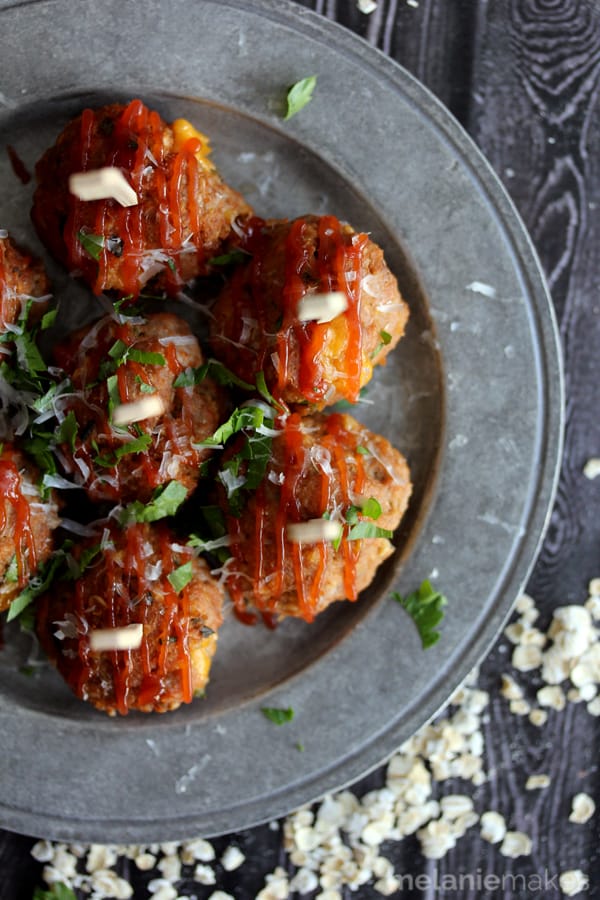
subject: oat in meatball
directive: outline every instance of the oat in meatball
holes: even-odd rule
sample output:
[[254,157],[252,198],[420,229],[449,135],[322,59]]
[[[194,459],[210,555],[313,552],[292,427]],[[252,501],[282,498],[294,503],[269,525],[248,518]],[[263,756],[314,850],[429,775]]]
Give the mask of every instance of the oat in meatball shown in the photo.
[[[156,111],[151,111],[137,98],[126,105],[113,104],[95,110],[87,109],[67,126],[36,166],[37,187],[31,215],[38,233],[53,255],[70,270],[81,274],[96,294],[109,290],[137,296],[145,285],[159,274],[161,286],[175,295],[183,283],[205,272],[207,260],[218,253],[237,216],[250,214],[250,208],[239,194],[223,182],[208,157],[210,150],[207,139],[185,120],[179,119],[168,126]],[[113,199],[83,201],[69,192],[69,175],[108,167],[120,168],[140,201],[131,207],[123,207]]]
[[199,467],[210,451],[196,446],[213,433],[218,424],[221,407],[221,392],[209,378],[187,386],[176,386],[177,379],[187,371],[202,366],[203,358],[198,343],[185,321],[171,314],[157,313],[144,318],[106,317],[70,337],[56,350],[56,359],[71,379],[73,392],[61,398],[62,418],[75,418],[76,432],[60,448],[63,465],[95,502],[148,502],[156,489],[172,481],[182,483],[190,494],[199,480]]
[[[212,344],[215,355],[241,377],[253,382],[256,373],[264,371],[267,384],[275,397],[287,404],[315,410],[345,399],[355,403],[361,388],[371,379],[373,366],[382,363],[401,338],[408,316],[408,308],[399,293],[396,280],[385,263],[382,251],[364,234],[359,234],[333,216],[306,216],[290,222],[249,220],[243,247],[250,255],[247,262],[239,266],[225,285],[213,309]],[[299,304],[313,295],[340,291],[347,301],[347,309],[327,322],[299,320]]]
[[[189,548],[179,545],[174,534],[162,523],[152,525],[135,523],[123,530],[114,524],[104,536],[102,548],[75,582],[66,580],[54,582],[53,589],[38,600],[36,608],[38,636],[46,652],[77,696],[111,715],[125,715],[131,710],[146,712],[166,712],[190,701],[205,690],[222,620],[223,589],[211,575],[204,561],[195,557]],[[130,649],[95,649],[99,631],[111,647],[124,638]],[[77,561],[96,547],[92,538],[74,549]]]
[[[49,291],[49,282],[41,262],[17,247],[5,232],[0,232],[0,334],[6,332],[8,326],[15,325],[24,313],[28,300],[33,299],[29,319],[34,322],[47,307]],[[0,355],[3,349],[0,343]]]
[[[240,614],[253,609],[280,617],[295,616],[310,621],[335,600],[354,600],[371,583],[380,564],[394,551],[387,534],[396,529],[405,511],[411,491],[410,473],[404,457],[384,438],[373,433],[350,416],[337,413],[329,416],[291,414],[280,424],[281,434],[272,441],[271,458],[258,489],[250,494],[242,515],[234,516],[223,491],[220,503],[226,515],[232,556],[227,587]],[[322,525],[337,532],[327,540],[300,536]]]
[[12,601],[26,586],[39,567],[49,558],[53,548],[53,533],[59,523],[58,510],[55,495],[51,490],[47,499],[43,499],[39,488],[40,474],[36,467],[27,460],[23,453],[10,444],[4,444],[0,456],[0,611],[7,609]]

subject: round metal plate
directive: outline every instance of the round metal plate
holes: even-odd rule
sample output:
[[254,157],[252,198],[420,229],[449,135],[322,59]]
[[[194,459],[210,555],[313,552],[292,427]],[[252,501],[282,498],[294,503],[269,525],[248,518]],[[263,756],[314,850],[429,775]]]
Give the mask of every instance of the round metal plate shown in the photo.
[[[441,105],[406,72],[348,32],[282,0],[153,0],[137,5],[105,0],[79,7],[66,0],[0,5],[3,41],[0,143],[12,145],[30,168],[68,120],[84,106],[139,96],[170,120],[183,114],[211,137],[219,170],[265,217],[334,212],[381,243],[412,309],[408,335],[378,374],[356,416],[391,439],[409,459],[416,487],[411,507],[398,536],[396,553],[358,604],[337,604],[311,626],[287,621],[273,633],[226,620],[206,700],[165,716],[108,719],[73,698],[53,671],[29,679],[20,668],[31,648],[15,628],[7,628],[0,658],[0,753],[3,763],[0,821],[4,827],[63,840],[141,842],[224,833],[270,819],[355,779],[382,761],[435,712],[490,647],[533,563],[552,502],[561,447],[562,386],[558,344],[552,308],[531,243],[506,193],[471,141]],[[391,590],[411,591],[427,576],[450,598],[442,638],[435,650],[423,651],[411,621],[389,596]],[[20,184],[4,157],[0,162],[0,226],[41,253],[29,223],[30,188]],[[100,311],[85,291],[48,260],[65,323],[73,326]],[[281,119],[286,86],[313,72],[319,79],[313,101],[290,122]],[[294,722],[277,728],[260,713],[262,705],[294,707]]]

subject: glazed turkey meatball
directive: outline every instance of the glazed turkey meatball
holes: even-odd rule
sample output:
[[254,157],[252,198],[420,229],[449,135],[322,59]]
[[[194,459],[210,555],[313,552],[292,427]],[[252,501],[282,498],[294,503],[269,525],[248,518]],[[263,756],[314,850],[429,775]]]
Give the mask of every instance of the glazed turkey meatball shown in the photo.
[[[336,413],[331,415],[289,416],[280,426],[281,432],[272,442],[271,457],[259,487],[249,495],[244,513],[235,517],[223,491],[220,502],[226,517],[232,557],[227,587],[240,614],[253,609],[279,617],[294,616],[310,621],[335,600],[354,600],[371,583],[380,564],[394,551],[388,536],[379,536],[377,528],[389,534],[397,527],[406,508],[411,491],[410,473],[404,457],[384,438],[369,431],[350,416]],[[301,538],[304,525],[338,531],[336,539]]]
[[[217,631],[222,621],[223,590],[212,576],[203,560],[196,558],[188,548],[178,544],[174,534],[162,523],[151,525],[137,523],[122,530],[113,524],[103,539],[102,548],[75,582],[66,580],[55,582],[50,592],[40,598],[36,608],[38,636],[46,652],[77,696],[109,714],[127,714],[130,710],[164,712],[175,709],[204,691],[217,642]],[[96,548],[92,539],[74,549],[75,560],[80,560]],[[115,646],[124,638],[130,649],[97,649],[101,646]],[[99,633],[105,642],[98,645]],[[137,637],[128,640],[132,630]]]
[[[382,251],[364,234],[359,234],[332,216],[307,216],[290,222],[249,220],[243,245],[249,256],[233,273],[213,307],[212,344],[215,355],[242,378],[253,382],[257,372],[264,371],[267,384],[273,395],[284,403],[315,410],[332,404],[341,399],[356,402],[361,388],[371,379],[373,366],[382,363],[401,338],[408,316],[408,308],[399,293],[396,280],[385,263]],[[314,295],[339,291],[347,300],[347,309],[327,322],[299,320],[300,303]]]
[[[229,236],[234,218],[251,213],[243,198],[223,182],[208,157],[210,150],[207,139],[182,118],[167,126],[158,113],[150,110],[138,99],[126,105],[113,104],[95,110],[87,109],[64,129],[54,146],[47,151],[36,166],[37,187],[31,216],[39,235],[54,256],[70,270],[82,275],[96,294],[109,290],[137,296],[145,285],[157,276],[170,294],[177,294],[183,283],[206,271],[206,261],[219,252],[222,242]],[[121,170],[138,197],[138,204],[124,208],[113,198],[83,201],[69,192],[69,175],[112,166]]]
[[40,474],[36,467],[30,463],[22,453],[10,444],[4,444],[0,457],[0,611],[7,609],[12,601],[26,586],[39,567],[49,558],[53,547],[53,533],[59,523],[57,503],[54,492],[50,491],[48,499],[43,499],[39,488]]
[[[219,422],[222,394],[210,379],[177,387],[176,380],[188,370],[201,366],[203,359],[198,343],[185,321],[171,314],[159,313],[132,319],[107,317],[70,337],[56,351],[57,360],[71,380],[73,390],[60,399],[62,420],[74,417],[77,429],[60,448],[63,465],[67,473],[74,476],[93,501],[129,502],[133,500],[148,501],[156,489],[173,481],[181,482],[190,494],[199,480],[199,467],[210,451],[196,446],[212,434]],[[119,414],[132,421],[120,425]]]
[[[5,332],[8,326],[13,325],[19,321],[28,301],[33,298],[30,320],[35,321],[46,308],[49,291],[49,282],[44,270],[42,263],[18,248],[6,233],[2,232],[4,236],[0,236],[0,334]],[[0,343],[0,355],[3,349]]]

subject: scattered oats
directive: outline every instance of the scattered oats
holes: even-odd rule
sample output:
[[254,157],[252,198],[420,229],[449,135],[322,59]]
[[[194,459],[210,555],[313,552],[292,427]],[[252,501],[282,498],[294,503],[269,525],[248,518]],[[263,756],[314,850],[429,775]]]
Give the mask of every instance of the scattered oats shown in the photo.
[[591,715],[596,716],[600,716],[600,697],[596,697],[591,701],[587,705],[587,710]]
[[542,666],[542,653],[540,648],[534,644],[525,644],[521,643],[515,649],[512,656],[512,666],[519,671],[524,672],[531,671]]
[[563,657],[558,647],[553,646],[543,654],[543,662],[541,672],[541,677],[546,684],[554,685],[558,685],[569,676],[570,668],[569,662]]
[[431,821],[423,828],[416,832],[421,844],[421,851],[426,858],[433,859],[440,859],[445,855],[447,851],[455,846],[456,840],[454,836],[451,832],[450,824],[443,819],[440,819]]
[[392,876],[387,877],[382,879],[378,879],[374,884],[374,889],[384,896],[391,896],[396,895],[400,888],[400,883],[396,877]]
[[520,644],[525,630],[524,625],[520,622],[510,623],[504,630],[504,633],[510,642],[516,645]]
[[394,822],[394,817],[392,813],[387,812],[382,814],[380,818],[366,825],[362,832],[361,837],[362,841],[369,846],[376,846],[380,844],[388,838]]
[[595,681],[595,676],[594,669],[590,666],[580,661],[571,671],[570,674],[570,680],[574,686],[580,688],[586,685],[591,684]]
[[206,864],[200,863],[195,866],[193,877],[195,882],[205,885],[214,885],[216,882],[216,877],[212,868]]
[[317,889],[318,885],[318,879],[314,872],[306,867],[301,867],[296,873],[289,883],[289,891],[296,891],[302,894],[308,893]]
[[62,882],[66,883],[67,887],[70,887],[69,880],[65,878],[61,872],[52,865],[45,865],[42,874],[44,880],[48,885],[52,885],[56,883]]
[[546,722],[548,717],[548,713],[544,710],[538,708],[534,708],[529,715],[529,721],[537,727],[543,726]]
[[419,4],[418,0],[406,0],[407,7],[408,6],[409,6],[413,8],[418,8]]
[[514,679],[511,675],[506,674],[502,674],[501,679],[501,684],[500,693],[505,699],[512,700],[519,700],[523,698],[523,690]]
[[209,896],[208,900],[235,900],[235,898],[230,894],[220,890],[217,890]]
[[54,868],[63,875],[65,879],[70,879],[74,878],[76,874],[77,858],[63,847],[59,845],[55,850],[52,860]]
[[215,858],[215,852],[213,847],[208,841],[201,839],[197,839],[183,843],[183,850],[191,855],[193,859],[202,862],[212,862]]
[[551,782],[551,778],[546,774],[529,775],[525,785],[526,790],[534,790],[548,787]]
[[585,464],[583,469],[583,473],[587,479],[593,480],[600,475],[600,458],[590,458]]
[[377,7],[377,3],[376,0],[357,0],[357,5],[360,12],[364,14],[368,15],[375,11]]
[[511,700],[509,707],[510,712],[516,715],[523,716],[527,716],[531,711],[531,705],[525,700],[523,699]]
[[469,796],[462,794],[450,794],[441,798],[440,805],[443,817],[450,820],[455,820],[464,814],[473,810],[473,801]]
[[591,627],[591,619],[589,611],[582,605],[567,605],[569,606],[560,607],[555,610],[552,623],[551,624],[550,631],[554,630],[556,623],[560,623],[564,628],[570,631],[587,630]]
[[515,605],[515,610],[520,614],[525,613],[535,608],[535,604],[533,599],[525,593],[522,593],[517,599]]
[[522,832],[516,831],[507,831],[500,847],[500,851],[503,855],[511,858],[515,858],[531,854],[532,844],[531,838]]
[[600,597],[600,576],[591,580],[588,585],[588,591],[591,597]]
[[506,834],[506,826],[504,817],[500,813],[493,811],[487,811],[480,817],[481,833],[481,837],[490,843],[498,843],[503,840]]
[[148,871],[155,867],[156,861],[156,857],[152,854],[148,852],[143,852],[134,857],[134,862],[137,868],[141,871]]
[[588,889],[589,883],[588,877],[579,869],[565,871],[559,875],[559,884],[562,892],[567,896],[573,896]]
[[90,845],[86,861],[86,870],[89,874],[102,869],[109,869],[117,863],[118,855],[113,847],[107,845],[95,844]]
[[[91,874],[90,884],[96,896],[103,897],[117,898],[117,900],[127,900],[133,896],[133,888],[128,882],[121,878],[111,869],[100,869]],[[159,898],[159,900],[174,900],[177,894],[176,890],[173,898]]]
[[584,824],[595,814],[595,802],[587,793],[578,793],[573,797],[572,804],[572,809],[569,817],[569,821],[578,824]]
[[565,708],[566,702],[564,692],[559,686],[545,686],[537,691],[537,699],[541,707],[549,707],[561,712]]
[[176,855],[179,849],[179,844],[176,842],[165,842],[160,844],[160,850],[164,856],[171,856]]
[[225,871],[233,871],[240,867],[244,862],[246,858],[242,851],[237,846],[231,845],[226,848],[223,854],[220,861]]
[[343,900],[342,895],[339,891],[328,889],[317,894],[315,900]]
[[46,840],[40,840],[34,844],[31,850],[32,857],[37,861],[41,863],[46,863],[52,860],[54,853],[54,848],[51,842]]
[[180,880],[181,876],[181,862],[178,856],[170,854],[164,856],[158,863],[157,868],[168,882],[173,883]]
[[600,597],[596,594],[592,594],[588,599],[584,605],[585,607],[590,613],[593,619],[597,622],[600,618]]

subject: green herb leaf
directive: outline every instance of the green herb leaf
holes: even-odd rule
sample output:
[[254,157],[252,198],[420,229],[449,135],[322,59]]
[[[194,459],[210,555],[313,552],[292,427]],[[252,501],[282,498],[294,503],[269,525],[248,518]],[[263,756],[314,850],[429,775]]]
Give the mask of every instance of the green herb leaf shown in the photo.
[[177,271],[176,266],[175,260],[171,258],[167,258],[167,265],[170,270],[174,273]]
[[209,377],[217,383],[224,386],[236,386],[246,391],[250,391],[254,390],[254,386],[238,377],[225,366],[221,363],[214,359],[210,359],[201,366],[196,368],[190,368],[179,374],[173,383],[175,387],[187,387],[199,384],[206,378]]
[[36,888],[33,895],[32,900],[77,900],[76,894],[62,882],[55,882],[48,891],[40,888]]
[[275,724],[278,725],[282,725],[294,719],[294,710],[290,707],[286,708],[266,707],[262,707],[261,710],[265,717]]
[[237,249],[227,253],[213,257],[208,260],[208,265],[217,266],[223,266],[236,265],[248,260],[252,256],[248,252],[241,249]]
[[361,508],[362,514],[373,520],[377,520],[382,514],[382,509],[379,502],[376,498],[372,497],[364,501]]
[[4,575],[4,582],[13,584],[18,582],[18,568],[17,557],[15,553],[11,559],[7,568]]
[[52,326],[55,322],[58,310],[56,308],[49,310],[44,314],[42,318],[40,327],[42,331],[46,330]]
[[161,353],[149,351],[144,351],[134,348],[130,348],[127,354],[127,358],[144,365],[164,366],[166,363],[165,357]]
[[295,115],[309,103],[312,97],[317,81],[317,76],[313,75],[300,80],[290,87],[287,93],[287,110],[284,119],[288,120]]
[[181,482],[171,481],[166,486],[157,488],[151,501],[146,504],[136,501],[132,502],[123,510],[120,519],[122,525],[138,522],[152,522],[174,515],[186,498],[188,493],[187,488]]
[[356,452],[360,455],[365,455],[363,456],[371,455],[369,449],[359,444],[356,448]]
[[265,417],[265,412],[261,407],[255,406],[237,407],[233,412],[227,421],[217,428],[213,435],[201,442],[195,446],[202,447],[223,446],[233,435],[245,429],[256,429],[263,425]]
[[104,236],[85,232],[81,229],[77,235],[77,239],[84,249],[95,261],[99,261],[105,241]]
[[181,592],[189,583],[193,577],[193,566],[191,561],[180,566],[167,575],[168,580],[177,593]]
[[142,435],[116,448],[114,454],[117,460],[121,459],[123,456],[136,453],[143,452],[149,447],[152,442],[152,435],[148,434],[142,434]]
[[379,354],[382,349],[390,343],[392,339],[392,335],[382,329],[379,333],[380,341],[370,355],[371,360],[375,358]]
[[78,423],[73,410],[71,409],[55,431],[55,440],[57,444],[68,444],[73,452],[75,450],[75,443],[78,432]]
[[128,346],[125,342],[118,338],[110,348],[108,352],[109,357],[114,360],[121,360],[126,354],[128,350]]
[[64,552],[60,549],[45,563],[39,567],[37,574],[33,577],[28,585],[12,602],[9,608],[6,621],[10,622],[19,616],[31,603],[45,592],[53,581],[64,562]]
[[391,539],[393,536],[393,532],[375,525],[371,522],[361,521],[351,527],[349,532],[346,538],[348,541],[375,538],[384,538]]
[[446,597],[434,589],[429,580],[424,580],[419,588],[414,592],[403,598],[397,591],[392,594],[392,598],[402,606],[412,618],[418,630],[424,650],[433,645],[440,639],[440,632],[435,630],[436,626],[442,621],[444,614],[443,608],[447,603]]

